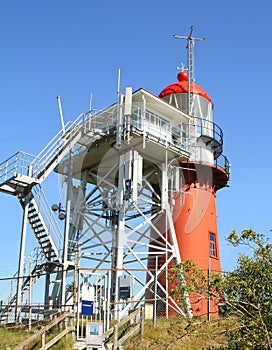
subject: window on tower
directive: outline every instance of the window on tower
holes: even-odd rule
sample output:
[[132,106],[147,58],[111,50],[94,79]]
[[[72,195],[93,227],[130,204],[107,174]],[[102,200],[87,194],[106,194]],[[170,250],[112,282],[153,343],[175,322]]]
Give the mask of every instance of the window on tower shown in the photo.
[[210,256],[213,257],[217,257],[216,244],[216,238],[214,233],[209,233],[209,237],[210,251]]

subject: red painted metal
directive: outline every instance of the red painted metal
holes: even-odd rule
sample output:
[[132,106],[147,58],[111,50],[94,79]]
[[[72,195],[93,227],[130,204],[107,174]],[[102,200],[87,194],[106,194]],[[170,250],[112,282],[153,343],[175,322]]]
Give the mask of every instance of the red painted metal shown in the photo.
[[[188,76],[186,72],[180,71],[177,77],[179,81],[172,84],[167,87],[160,93],[159,97],[162,98],[171,94],[180,93],[188,93]],[[194,83],[190,83],[190,90],[195,94],[197,94],[205,98],[210,102],[213,103],[207,92],[202,88],[198,85]]]

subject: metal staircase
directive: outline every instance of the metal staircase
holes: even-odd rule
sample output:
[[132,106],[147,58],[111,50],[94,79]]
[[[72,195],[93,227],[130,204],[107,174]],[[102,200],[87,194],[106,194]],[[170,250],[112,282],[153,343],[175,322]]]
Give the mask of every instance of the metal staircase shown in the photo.
[[28,216],[28,220],[47,261],[52,262],[61,263],[61,253],[62,233],[60,228],[58,224],[42,189],[40,185],[38,185],[32,189],[33,197],[29,204]]
[[[65,131],[61,130],[37,156],[21,152],[16,153],[16,154],[0,164],[0,191],[17,197],[25,211],[27,218],[42,251],[44,259],[43,270],[57,273],[57,278],[61,277],[61,267],[65,265],[63,249],[64,239],[53,212],[41,188],[41,184],[47,177],[70,153],[74,146],[78,145],[80,150],[84,153],[94,141],[101,138],[101,136],[111,134],[112,130],[112,126],[116,125],[116,106],[95,114],[93,113],[81,114],[74,122],[70,122],[65,125]],[[164,121],[162,132],[158,135],[158,127],[150,128],[148,133],[148,137],[153,137],[156,142],[163,142],[166,147],[178,154],[188,157],[188,152],[184,150],[184,145],[179,148],[174,136],[182,134],[182,130],[178,127]],[[132,115],[132,124],[134,133],[144,134],[145,130],[144,126],[154,123],[162,123],[159,117],[150,113],[144,113],[138,108],[134,108]],[[29,278],[23,281],[21,291],[29,286],[29,281],[34,278],[39,278],[42,273],[37,265],[30,273]],[[77,233],[74,226],[70,226],[68,248],[68,252],[74,249],[74,241]],[[58,295],[60,287],[55,286],[53,293],[54,297]],[[12,305],[16,300],[16,294],[11,300],[9,305]],[[11,306],[7,306],[7,313],[8,311]]]
[[[23,208],[28,202],[28,207],[27,218],[40,246],[40,254],[43,258],[35,259],[35,265],[23,279],[21,290],[21,300],[23,301],[25,293],[29,290],[31,282],[32,287],[40,277],[49,270],[52,272],[58,270],[62,263],[62,243],[63,239],[61,230],[59,226],[52,210],[40,185],[38,184],[32,188],[26,197],[19,200]],[[17,301],[17,291],[13,291],[13,295],[1,310],[0,315],[0,322],[4,322],[13,317],[13,311],[15,311],[15,304]]]
[[[34,285],[41,276],[46,270],[46,261],[42,260],[38,260],[37,259],[36,264],[26,277],[24,277],[22,285],[22,293],[21,298],[23,299],[24,294],[29,290],[30,284]],[[9,300],[6,305],[1,308],[0,315],[0,322],[4,322],[6,321],[14,315],[15,308],[15,304],[17,299],[17,292],[15,291],[12,296]],[[16,275],[13,277],[16,277],[17,273]]]
[[61,130],[47,145],[37,156],[32,155],[21,151],[12,156],[2,163],[0,165],[0,191],[14,195],[22,194],[27,187],[32,187],[41,182],[50,174],[55,167],[69,152],[77,142],[87,134],[88,134],[88,141],[97,134],[101,133],[101,129],[97,128],[98,118],[89,114],[82,114],[73,122],[68,122],[65,126],[65,133]]
[[[52,210],[40,185],[55,167],[69,152],[80,139],[88,134],[88,141],[97,133],[97,122],[95,119],[91,120],[91,115],[82,114],[73,122],[66,123],[64,134],[61,130],[37,156],[20,151],[0,164],[0,192],[16,196],[24,209],[28,203],[27,218],[29,223],[34,233],[43,254],[43,261],[36,264],[36,265],[23,280],[21,288],[21,299],[23,300],[25,292],[30,288],[30,282],[33,284],[40,278],[43,273],[49,270],[59,273],[58,271],[62,264],[63,235]],[[14,291],[12,296],[0,312],[0,322],[6,321],[11,318],[15,309],[15,303],[18,302],[17,293]]]

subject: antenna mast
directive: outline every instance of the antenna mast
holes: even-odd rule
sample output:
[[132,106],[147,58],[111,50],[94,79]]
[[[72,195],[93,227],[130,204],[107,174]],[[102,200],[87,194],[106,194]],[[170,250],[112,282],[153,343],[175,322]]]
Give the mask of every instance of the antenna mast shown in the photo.
[[194,28],[194,26],[191,26],[189,36],[172,35],[175,37],[173,38],[182,39],[186,39],[187,41],[187,47],[186,45],[187,51],[187,55],[188,75],[188,114],[192,116],[193,108],[193,84],[191,83],[195,83],[195,74],[194,53],[194,44],[195,40],[202,41],[206,40],[206,38],[202,38],[194,37],[192,35]]
[[62,111],[61,98],[60,96],[57,96],[59,110],[61,122],[63,135],[65,132],[65,127],[63,115]]

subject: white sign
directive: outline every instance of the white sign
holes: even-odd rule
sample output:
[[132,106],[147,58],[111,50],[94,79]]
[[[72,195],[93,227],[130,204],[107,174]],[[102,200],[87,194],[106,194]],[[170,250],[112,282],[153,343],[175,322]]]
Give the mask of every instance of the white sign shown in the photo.
[[92,286],[83,286],[82,289],[82,298],[83,300],[94,301],[94,292],[95,294],[94,287]]
[[86,326],[86,344],[87,346],[100,347],[102,346],[102,341],[103,327],[103,323],[92,322],[88,322]]

